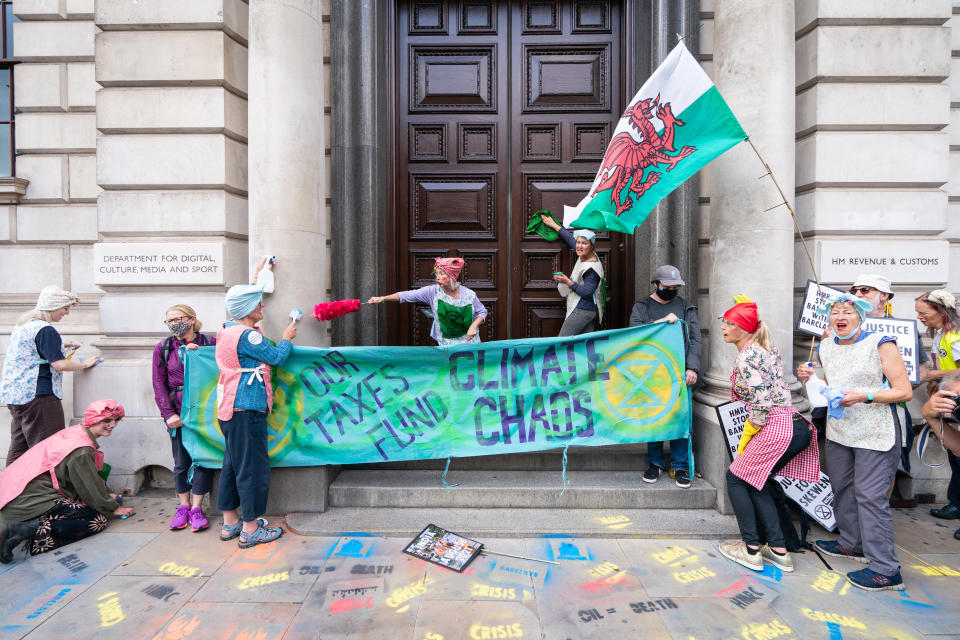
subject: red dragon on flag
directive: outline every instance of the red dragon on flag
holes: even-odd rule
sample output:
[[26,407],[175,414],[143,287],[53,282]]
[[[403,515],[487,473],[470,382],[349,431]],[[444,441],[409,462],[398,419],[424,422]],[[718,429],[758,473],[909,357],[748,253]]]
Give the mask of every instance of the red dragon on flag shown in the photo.
[[[633,200],[629,197],[632,191],[638,198],[658,181],[661,173],[652,169],[665,164],[667,173],[682,160],[696,151],[695,146],[685,146],[675,155],[666,154],[674,151],[674,129],[678,126],[684,126],[684,122],[675,117],[669,102],[661,103],[659,93],[655,99],[648,98],[637,101],[624,112],[623,116],[640,136],[639,142],[630,132],[623,132],[614,137],[609,146],[600,171],[603,176],[589,197],[612,187],[611,197],[618,217],[633,206]],[[662,133],[658,134],[652,122],[654,116],[663,123]],[[621,194],[629,182],[630,188],[620,202]],[[643,179],[643,173],[647,168],[651,168]]]

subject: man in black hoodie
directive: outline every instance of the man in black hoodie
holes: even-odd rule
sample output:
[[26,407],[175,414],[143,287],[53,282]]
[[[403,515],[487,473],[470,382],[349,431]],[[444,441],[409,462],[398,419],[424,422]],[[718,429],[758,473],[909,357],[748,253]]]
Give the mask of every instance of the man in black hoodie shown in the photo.
[[[699,374],[702,343],[696,307],[678,295],[679,288],[685,284],[678,269],[670,265],[662,265],[656,271],[652,282],[656,290],[648,297],[639,300],[634,304],[629,323],[630,327],[660,322],[674,323],[683,319],[683,326],[686,368],[685,376],[687,386],[691,388],[696,384]],[[689,466],[689,438],[670,440],[671,462],[677,486],[685,488],[690,487]],[[649,442],[648,446],[649,466],[643,476],[644,482],[655,483],[665,468],[663,442]]]

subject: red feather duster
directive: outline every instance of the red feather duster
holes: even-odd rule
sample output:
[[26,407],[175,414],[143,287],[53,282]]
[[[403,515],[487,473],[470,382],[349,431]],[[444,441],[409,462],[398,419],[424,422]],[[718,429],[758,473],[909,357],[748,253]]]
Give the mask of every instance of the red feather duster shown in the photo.
[[315,304],[314,315],[319,321],[330,320],[347,314],[359,310],[361,305],[359,299],[348,299]]

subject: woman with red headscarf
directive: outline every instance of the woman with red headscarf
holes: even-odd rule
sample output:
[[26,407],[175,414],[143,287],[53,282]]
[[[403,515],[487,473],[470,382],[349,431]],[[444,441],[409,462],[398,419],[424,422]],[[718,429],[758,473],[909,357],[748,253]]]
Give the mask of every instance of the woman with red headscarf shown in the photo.
[[374,296],[369,299],[367,303],[378,304],[385,301],[400,302],[419,302],[430,307],[433,318],[431,336],[440,346],[469,343],[479,343],[478,328],[487,316],[487,310],[477,297],[475,292],[459,283],[460,275],[464,265],[463,258],[443,258],[439,257],[435,259],[434,273],[436,284],[423,287],[419,289],[399,292],[384,296]]
[[92,402],[85,411],[83,424],[69,427],[36,444],[0,473],[0,562],[10,563],[14,547],[27,540],[30,555],[42,553],[100,532],[106,528],[108,515],[129,516],[134,512],[130,507],[121,507],[115,495],[108,492],[105,482],[97,472],[103,468],[103,456],[97,443],[97,438],[108,437],[124,415],[123,407],[113,399]]
[[735,344],[739,351],[731,379],[731,397],[746,404],[749,412],[738,454],[726,473],[727,489],[741,532],[741,540],[721,542],[718,549],[724,556],[748,568],[761,571],[766,561],[788,572],[795,570],[787,548],[774,497],[773,476],[777,474],[809,482],[817,482],[819,478],[819,458],[812,425],[801,417],[792,406],[790,391],[783,377],[782,359],[778,351],[771,343],[769,329],[758,318],[757,305],[738,296],[735,300],[743,300],[722,315],[723,341]]

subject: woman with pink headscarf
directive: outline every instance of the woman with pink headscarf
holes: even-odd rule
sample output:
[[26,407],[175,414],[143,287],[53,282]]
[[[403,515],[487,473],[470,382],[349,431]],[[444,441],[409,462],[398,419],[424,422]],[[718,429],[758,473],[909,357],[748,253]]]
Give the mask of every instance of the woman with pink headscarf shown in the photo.
[[0,473],[0,562],[10,563],[14,547],[26,540],[30,555],[43,553],[102,531],[106,528],[110,514],[126,518],[134,513],[131,507],[121,507],[116,494],[111,494],[98,472],[103,468],[103,457],[96,440],[110,435],[124,415],[124,408],[113,399],[93,401],[86,409],[82,425],[71,426],[52,435],[35,445]]
[[437,257],[435,261],[434,272],[436,284],[423,287],[419,289],[394,293],[387,296],[374,296],[369,299],[367,303],[378,304],[385,301],[404,302],[419,302],[429,306],[432,312],[433,320],[431,336],[440,346],[469,343],[479,343],[478,327],[486,318],[487,310],[477,297],[475,292],[459,283],[459,278],[464,265],[463,258],[447,258]]

